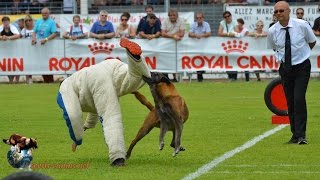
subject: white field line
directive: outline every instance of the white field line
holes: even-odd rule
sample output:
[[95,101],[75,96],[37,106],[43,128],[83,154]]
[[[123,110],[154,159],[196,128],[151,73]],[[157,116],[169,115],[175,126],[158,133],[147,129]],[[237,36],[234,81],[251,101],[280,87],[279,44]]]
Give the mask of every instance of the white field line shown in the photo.
[[236,172],[232,171],[233,172],[227,171],[215,171],[215,174],[320,174],[320,172],[318,171],[256,171],[244,172],[240,171]]
[[183,180],[191,180],[196,178],[208,172],[219,164],[227,159],[232,157],[237,154],[253,146],[260,141],[269,136],[279,131],[288,126],[289,125],[280,125],[275,128],[268,131],[261,135],[257,136],[252,139],[248,141],[244,144],[232,150],[227,152],[221,156],[220,156],[213,160],[209,163],[204,165],[201,167],[196,171],[190,174],[183,178]]

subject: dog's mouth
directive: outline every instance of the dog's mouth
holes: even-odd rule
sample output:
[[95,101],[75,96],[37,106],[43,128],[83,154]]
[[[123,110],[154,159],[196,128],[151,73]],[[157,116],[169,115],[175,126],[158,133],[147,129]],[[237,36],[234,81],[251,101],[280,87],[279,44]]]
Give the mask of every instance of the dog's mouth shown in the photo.
[[171,83],[169,78],[164,75],[164,74],[156,72],[151,72],[151,78],[144,76],[142,76],[143,80],[148,84],[151,85],[160,84],[158,83],[163,83],[170,84]]

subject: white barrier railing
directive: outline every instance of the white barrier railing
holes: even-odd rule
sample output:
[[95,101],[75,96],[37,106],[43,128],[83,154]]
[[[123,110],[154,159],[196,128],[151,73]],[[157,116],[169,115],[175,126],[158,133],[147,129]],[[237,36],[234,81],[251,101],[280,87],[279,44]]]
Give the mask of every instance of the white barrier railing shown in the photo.
[[[272,50],[267,49],[266,38],[255,39],[250,37],[246,37],[241,39],[235,39],[216,37],[212,37],[204,39],[191,39],[186,37],[182,40],[177,42],[171,39],[164,38],[160,38],[152,40],[138,39],[132,39],[141,45],[147,63],[152,71],[166,72],[170,73],[179,72],[188,72],[200,70],[204,70],[213,72],[238,71],[245,71],[264,70],[269,71],[278,69],[278,65],[275,61]],[[2,41],[0,44],[0,75],[19,75],[66,74],[70,74],[84,67],[92,65],[111,58],[118,58],[126,63],[126,54],[124,49],[119,46],[119,39],[113,39],[101,41],[93,39],[76,40],[75,41],[59,39],[49,41],[44,45],[40,45],[39,42],[34,46],[31,45],[31,40],[20,39],[13,41]],[[320,46],[318,42],[311,54],[312,72],[320,72]]]

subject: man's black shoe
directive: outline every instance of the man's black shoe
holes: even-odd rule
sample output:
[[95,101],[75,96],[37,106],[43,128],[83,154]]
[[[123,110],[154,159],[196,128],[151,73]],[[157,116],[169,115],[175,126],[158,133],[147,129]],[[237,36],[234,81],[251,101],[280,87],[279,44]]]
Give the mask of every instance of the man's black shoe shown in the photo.
[[299,138],[298,140],[298,144],[301,145],[308,144],[306,139],[304,138]]
[[124,161],[125,163],[125,159],[123,158],[119,158],[115,160],[114,160],[111,165],[111,166],[118,167],[124,166],[125,165]]
[[298,139],[292,137],[286,144],[294,144],[298,143]]

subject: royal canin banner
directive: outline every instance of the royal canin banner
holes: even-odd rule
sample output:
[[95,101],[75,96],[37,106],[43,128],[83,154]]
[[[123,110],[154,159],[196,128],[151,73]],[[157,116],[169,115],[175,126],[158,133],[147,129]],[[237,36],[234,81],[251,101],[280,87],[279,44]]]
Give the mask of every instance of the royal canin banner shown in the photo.
[[[200,70],[204,70],[212,72],[222,72],[234,70],[242,72],[243,71],[266,70],[266,71],[277,70],[279,65],[275,60],[273,51],[267,48],[266,38],[259,38],[257,39],[249,37],[241,38],[233,38],[211,37],[204,39],[193,39],[186,37],[182,40],[177,42],[171,39],[165,38],[160,38],[151,40],[139,39],[132,39],[140,45],[141,45],[146,62],[152,71],[166,72],[170,73],[177,72],[191,72]],[[48,41],[44,46],[38,43],[32,47],[31,40],[20,39],[13,41],[4,41],[0,43],[0,75],[18,75],[71,74],[81,69],[98,63],[102,61],[115,58],[127,63],[127,59],[125,49],[119,46],[119,39],[113,39],[100,41],[93,39],[86,39],[73,41],[60,39]],[[312,66],[311,72],[320,72],[320,46],[318,42],[311,53],[310,59]],[[320,37],[317,41],[320,42]]]

